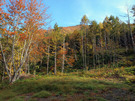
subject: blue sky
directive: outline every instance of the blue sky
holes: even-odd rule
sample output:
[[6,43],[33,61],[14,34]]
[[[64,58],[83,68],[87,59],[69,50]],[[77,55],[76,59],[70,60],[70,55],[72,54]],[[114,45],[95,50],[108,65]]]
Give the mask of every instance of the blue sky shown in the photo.
[[126,12],[127,7],[131,8],[132,5],[135,4],[135,0],[45,0],[44,2],[48,7],[49,5],[48,13],[52,15],[51,16],[53,20],[51,24],[52,28],[56,21],[59,26],[64,26],[64,27],[68,26],[72,26],[80,24],[81,19],[83,15],[88,15],[86,16],[90,19],[88,20],[96,20],[98,22],[102,22],[106,16],[115,15],[113,16],[118,16],[121,20],[126,21],[127,18],[121,17],[123,16],[127,13]]

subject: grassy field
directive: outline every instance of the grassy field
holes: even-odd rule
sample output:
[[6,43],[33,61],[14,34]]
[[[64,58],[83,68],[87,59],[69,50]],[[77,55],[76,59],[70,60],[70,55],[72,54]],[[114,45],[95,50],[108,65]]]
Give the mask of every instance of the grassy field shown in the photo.
[[126,68],[122,67],[121,68],[109,69],[110,68],[95,69],[88,71],[65,73],[64,74],[58,73],[57,75],[39,76],[34,77],[30,78],[23,77],[22,79],[17,81],[13,84],[7,85],[6,81],[0,84],[0,101],[134,101],[135,97],[135,67]]

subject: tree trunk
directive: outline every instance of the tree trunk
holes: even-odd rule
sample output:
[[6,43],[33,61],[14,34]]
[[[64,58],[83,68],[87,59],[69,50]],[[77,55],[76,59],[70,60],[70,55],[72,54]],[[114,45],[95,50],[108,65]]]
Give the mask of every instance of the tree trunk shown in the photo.
[[32,37],[27,44],[27,47],[23,47],[25,48],[25,52],[23,56],[24,56],[20,63],[20,64],[17,70],[15,72],[14,70],[14,75],[11,76],[10,74],[9,81],[12,83],[18,79],[19,79],[20,75],[20,71],[22,68],[22,67],[24,64],[28,55],[28,52],[32,41]]
[[20,78],[17,77],[17,73],[13,73],[15,74],[13,75],[10,82],[13,83],[18,79]]
[[129,11],[127,9],[128,20],[129,32],[130,33],[133,46],[134,54],[135,52],[135,44],[132,31],[130,21]]
[[[128,47],[126,34],[124,36],[124,41],[126,49],[126,53],[128,51]],[[125,33],[125,32],[124,31],[124,33]]]
[[8,66],[7,62],[5,58],[5,53],[4,55],[3,48],[1,42],[0,40],[0,42],[1,53],[2,55],[3,61],[5,66],[4,66],[9,78],[9,82],[11,80],[11,76]]
[[49,69],[49,65],[50,53],[50,42],[48,46],[48,50],[47,63],[47,74],[48,76]]
[[62,67],[62,74],[64,72],[64,68],[65,60],[65,37],[63,37],[63,54]]
[[93,64],[95,70],[95,46],[93,41]]
[[83,64],[83,69],[85,67],[84,64],[84,36],[82,36],[82,52]]
[[87,53],[87,41],[86,34],[86,30],[85,33],[85,53],[84,57],[85,55],[84,59],[85,65],[85,71],[87,67],[87,55],[86,57]]
[[55,46],[55,64],[54,73],[56,76],[57,66],[57,55],[56,48],[56,44]]
[[[15,53],[14,53],[15,41],[15,34],[13,37],[12,50],[12,64],[14,72],[16,72],[15,64],[14,61],[14,57]],[[11,67],[10,68],[11,70]]]
[[5,69],[3,67],[3,71],[2,74],[3,72],[2,79],[2,83],[5,77]]
[[29,58],[30,52],[28,55],[28,68],[27,71],[29,75],[30,73],[30,62]]

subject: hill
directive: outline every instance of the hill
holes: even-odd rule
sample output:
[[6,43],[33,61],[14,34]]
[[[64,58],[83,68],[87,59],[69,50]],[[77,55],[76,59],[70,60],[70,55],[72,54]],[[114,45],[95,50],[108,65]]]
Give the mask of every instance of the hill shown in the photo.
[[67,33],[72,33],[76,30],[80,30],[81,28],[81,26],[80,25],[76,25],[76,26],[62,27],[61,26],[62,31],[63,31]]

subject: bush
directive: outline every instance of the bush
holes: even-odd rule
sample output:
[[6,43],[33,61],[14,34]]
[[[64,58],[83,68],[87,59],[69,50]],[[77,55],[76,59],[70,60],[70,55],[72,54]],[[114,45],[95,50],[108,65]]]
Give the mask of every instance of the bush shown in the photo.
[[51,93],[47,91],[43,90],[45,91],[41,91],[33,95],[33,97],[43,98],[47,98],[47,97],[51,96]]
[[128,67],[130,68],[126,68],[125,70],[128,74],[132,74],[135,75],[135,67]]

